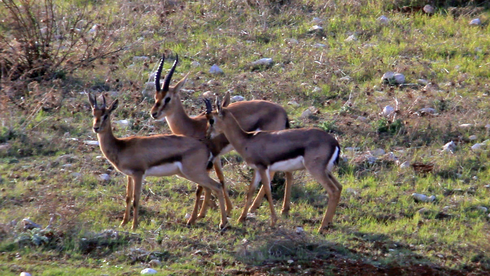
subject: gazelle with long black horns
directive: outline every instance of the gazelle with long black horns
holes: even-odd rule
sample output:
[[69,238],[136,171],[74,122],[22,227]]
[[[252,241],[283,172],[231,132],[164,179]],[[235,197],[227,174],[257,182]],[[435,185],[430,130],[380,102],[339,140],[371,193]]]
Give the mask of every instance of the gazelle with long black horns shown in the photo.
[[[207,120],[204,113],[194,117],[189,117],[186,113],[180,99],[179,93],[186,81],[187,75],[174,86],[170,86],[170,81],[175,70],[178,60],[177,55],[174,64],[164,79],[163,88],[160,84],[160,79],[165,57],[163,56],[157,70],[155,77],[155,103],[152,108],[150,113],[153,118],[158,119],[165,118],[170,128],[173,133],[202,139],[206,138]],[[234,103],[229,105],[228,110],[234,114],[240,124],[244,129],[249,131],[262,130],[280,130],[289,128],[289,123],[286,111],[279,105],[268,101],[258,100],[253,100]],[[233,148],[224,135],[218,135],[211,140],[210,146],[214,155],[217,156],[224,154],[232,150]],[[290,208],[290,195],[292,179],[292,173],[286,173],[286,185],[282,213],[287,214]],[[219,157],[214,159],[214,168],[221,183],[225,186],[225,182]],[[206,192],[203,205],[198,217],[204,217],[208,204],[209,196],[209,192]],[[233,207],[226,191],[225,196],[228,215]],[[259,205],[264,194],[262,190],[257,197],[255,207],[250,210],[252,211]],[[258,174],[254,174],[254,182],[260,181],[260,177],[256,178]]]
[[[284,171],[307,170],[326,190],[329,196],[328,205],[318,232],[323,232],[332,221],[341,195],[342,186],[331,173],[340,156],[340,146],[336,139],[321,129],[313,128],[292,129],[276,131],[263,131],[249,132],[245,131],[227,107],[230,100],[230,94],[226,93],[222,105],[217,104],[217,111],[212,111],[211,102],[205,98],[209,126],[208,135],[212,137],[218,134],[223,133],[237,151],[244,159],[246,163],[260,174],[271,211],[271,226],[275,225],[277,218],[273,205],[270,187],[270,173],[276,171]],[[244,208],[240,217],[241,221],[246,217],[253,195],[257,187],[257,182],[249,187]]]
[[[227,225],[227,219],[223,194],[222,185],[209,177],[208,171],[211,167],[211,161],[213,157],[206,145],[197,139],[178,135],[135,136],[123,138],[116,138],[112,131],[110,114],[117,108],[118,103],[117,99],[107,108],[104,95],[102,106],[98,105],[95,97],[90,93],[88,96],[93,116],[93,130],[97,135],[101,151],[110,163],[119,171],[127,176],[126,199],[126,207],[121,226],[125,225],[129,221],[131,204],[133,208],[133,218],[132,229],[136,229],[138,225],[138,211],[143,179],[147,176],[165,176],[178,175],[209,189],[217,194],[221,215],[220,229]],[[193,225],[198,209],[196,203],[191,218],[186,222]],[[196,195],[196,202],[199,200],[200,195]]]

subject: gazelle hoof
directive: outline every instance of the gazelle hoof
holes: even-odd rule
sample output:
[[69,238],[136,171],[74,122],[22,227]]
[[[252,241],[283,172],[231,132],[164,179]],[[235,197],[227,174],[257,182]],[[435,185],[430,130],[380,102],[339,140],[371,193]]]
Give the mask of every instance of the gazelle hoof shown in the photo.
[[321,234],[325,234],[331,230],[333,229],[333,224],[331,223],[327,223],[326,225],[322,226],[319,227],[318,232]]

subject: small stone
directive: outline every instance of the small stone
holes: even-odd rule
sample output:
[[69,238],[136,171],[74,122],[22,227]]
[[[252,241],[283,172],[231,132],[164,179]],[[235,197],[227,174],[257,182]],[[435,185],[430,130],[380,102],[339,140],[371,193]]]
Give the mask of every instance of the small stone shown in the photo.
[[379,148],[377,149],[371,150],[370,153],[372,156],[379,157],[385,154],[385,151],[383,149]]
[[476,19],[472,19],[469,24],[472,25],[476,26],[480,26],[482,24],[480,19],[478,18],[474,18]]
[[149,59],[149,57],[147,56],[134,56],[133,58],[133,62],[135,62],[148,61]]
[[105,181],[110,181],[111,178],[109,174],[100,174],[99,177],[100,180]]
[[312,23],[318,25],[324,22],[323,21],[321,18],[315,17],[314,19],[313,17]]
[[429,197],[423,194],[415,193],[413,193],[412,196],[416,202],[431,202],[435,201],[436,197],[434,195],[430,196]]
[[161,261],[156,259],[154,259],[150,261],[149,264],[151,267],[157,267],[161,266]]
[[466,124],[460,124],[459,127],[466,128],[472,127],[473,125],[468,123]]
[[271,58],[262,58],[258,60],[251,63],[250,62],[250,67],[253,69],[258,69],[262,67],[263,67],[267,68],[272,67],[273,63],[273,59]]
[[285,39],[285,42],[290,45],[295,45],[299,44],[299,41],[298,40],[293,38],[288,38],[290,39]]
[[435,114],[436,112],[437,111],[433,108],[423,108],[419,110],[420,113],[431,114]]
[[389,71],[382,75],[381,82],[387,84],[395,85],[396,84],[403,84],[405,81],[405,77],[404,75],[400,73],[396,73]]
[[381,115],[385,116],[389,116],[393,114],[395,111],[393,107],[388,105],[389,106],[386,106],[384,107],[382,112]]
[[215,64],[211,66],[209,72],[212,74],[224,74],[224,72],[220,67]]
[[367,121],[367,118],[363,116],[358,116],[357,119],[358,121],[365,122]]
[[232,103],[233,102],[243,101],[246,99],[242,96],[236,95],[238,96],[234,96],[230,99]]
[[474,151],[480,151],[484,149],[486,145],[481,143],[477,143],[473,145],[472,144],[471,149]]
[[488,208],[483,206],[477,206],[476,209],[486,213],[488,210]]
[[345,193],[350,194],[356,195],[358,194],[356,190],[352,188],[347,188],[346,190],[345,188]]
[[304,231],[305,230],[301,227],[296,227],[296,233],[298,234],[302,234]]
[[208,98],[209,99],[213,97],[213,93],[211,91],[207,91],[205,92],[204,92],[202,96],[205,98]]
[[471,135],[471,137],[470,135],[468,139],[471,141],[477,140],[477,136],[475,135]]
[[390,22],[390,19],[384,15],[381,15],[381,16],[377,18],[377,21],[381,23],[385,24]]
[[326,45],[321,43],[317,43],[312,46],[315,48],[325,48],[326,46]]
[[307,119],[311,117],[312,115],[313,117],[313,113],[310,109],[306,109],[305,112],[304,110],[300,117],[303,119]]
[[429,81],[425,79],[418,79],[417,82],[418,84],[426,86],[424,85],[426,85],[430,82]]
[[199,67],[201,64],[197,61],[192,61],[191,64],[191,66],[195,68],[195,67]]
[[114,121],[114,123],[121,126],[126,127],[129,125],[129,121],[127,120],[117,120],[119,121]]
[[454,141],[449,141],[451,142],[446,143],[443,147],[442,151],[449,152],[453,153],[452,152],[456,149],[456,143],[455,145]]
[[353,34],[351,35],[344,40],[346,42],[358,41],[357,40],[357,39],[356,35]]
[[299,104],[295,101],[290,101],[289,100],[288,105],[291,105],[295,107],[299,106]]
[[408,161],[406,161],[402,163],[398,166],[403,169],[411,167],[410,166],[410,162]]
[[432,15],[434,12],[434,7],[430,5],[426,5],[423,7],[423,11],[427,14]]
[[27,272],[22,272],[21,271],[20,276],[31,276],[31,274]]
[[154,94],[156,90],[155,89],[155,83],[153,82],[146,82],[143,89],[141,93],[142,93],[144,97],[153,97]]
[[26,230],[28,230],[36,228],[42,228],[41,225],[38,224],[34,222],[28,218],[24,218],[22,221],[23,228]]
[[157,272],[157,271],[151,268],[146,268],[142,270],[141,273],[143,275],[147,275],[156,274]]
[[186,213],[184,219],[187,220],[192,216],[188,213]]
[[323,29],[324,28],[318,25],[315,25],[311,27],[309,31],[311,32],[318,31],[322,31]]

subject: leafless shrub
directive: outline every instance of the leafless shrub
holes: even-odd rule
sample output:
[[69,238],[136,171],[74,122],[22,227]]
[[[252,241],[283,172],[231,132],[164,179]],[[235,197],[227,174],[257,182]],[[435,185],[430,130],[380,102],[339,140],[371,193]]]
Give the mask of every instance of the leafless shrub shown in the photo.
[[79,67],[86,66],[96,60],[107,56],[122,49],[115,49],[113,44],[114,38],[114,32],[105,27],[101,22],[94,22],[99,14],[94,7],[78,7],[74,4],[56,5],[53,0],[36,1],[32,0],[1,0],[0,5],[0,15],[3,19],[0,23],[0,49],[0,74],[3,87],[5,82],[19,80],[47,80],[63,77]]

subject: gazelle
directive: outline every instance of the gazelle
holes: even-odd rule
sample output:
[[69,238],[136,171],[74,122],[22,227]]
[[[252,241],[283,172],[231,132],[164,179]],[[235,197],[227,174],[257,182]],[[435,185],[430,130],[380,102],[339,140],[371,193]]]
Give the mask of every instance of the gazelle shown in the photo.
[[[187,75],[174,86],[170,86],[170,81],[175,70],[178,60],[178,56],[176,56],[175,62],[166,76],[162,88],[160,84],[160,79],[165,57],[163,55],[155,76],[155,103],[152,108],[150,113],[153,118],[158,119],[165,118],[170,128],[173,133],[202,139],[206,138],[207,121],[205,113],[199,115],[194,117],[189,117],[183,108],[179,94],[187,79]],[[289,128],[289,122],[286,111],[279,105],[268,101],[258,100],[253,100],[234,103],[229,105],[228,110],[233,113],[242,127],[247,131],[262,130],[280,130]],[[213,155],[219,157],[214,159],[214,168],[221,184],[225,187],[225,182],[219,156],[232,150],[233,148],[224,135],[218,135],[211,140],[210,147],[212,149]],[[290,207],[290,195],[292,180],[292,173],[286,173],[286,183],[282,213],[286,215],[289,211]],[[205,216],[209,198],[209,190],[205,194],[205,199],[198,217],[200,218]],[[232,205],[227,192],[225,192],[226,208],[228,215],[231,211]],[[261,189],[261,193],[257,196],[256,203],[251,210],[252,211],[259,206],[265,190]],[[260,177],[255,173],[253,182],[260,181]],[[201,193],[202,189],[198,188],[197,193]]]
[[[104,95],[102,106],[98,105],[95,96],[88,94],[93,116],[93,130],[97,135],[101,151],[110,163],[119,171],[127,176],[126,199],[126,209],[120,226],[126,225],[130,216],[130,203],[133,207],[133,216],[132,229],[136,229],[138,225],[138,209],[143,179],[147,176],[165,176],[178,175],[209,189],[215,192],[218,198],[221,215],[220,228],[225,227],[227,222],[226,212],[224,207],[223,186],[209,177],[208,171],[211,167],[212,155],[205,144],[194,138],[177,135],[134,136],[123,138],[116,138],[112,131],[110,114],[119,106],[117,99],[107,108]],[[194,223],[198,209],[196,203],[191,217],[186,223],[190,224]],[[201,195],[196,195],[196,202]]]
[[[244,158],[245,162],[261,176],[271,211],[271,226],[275,225],[277,218],[272,200],[270,188],[270,173],[276,171],[285,171],[306,170],[326,189],[329,196],[328,206],[318,232],[323,232],[332,221],[341,195],[342,186],[331,173],[333,166],[337,163],[340,153],[340,146],[336,139],[324,131],[317,128],[292,129],[276,131],[267,131],[247,132],[242,128],[232,112],[227,108],[230,101],[230,94],[226,93],[222,105],[217,104],[218,111],[213,113],[210,100],[205,98],[209,128],[208,135],[212,136],[223,133],[238,153]],[[254,182],[250,185],[245,205],[239,220],[244,220],[258,183]]]

